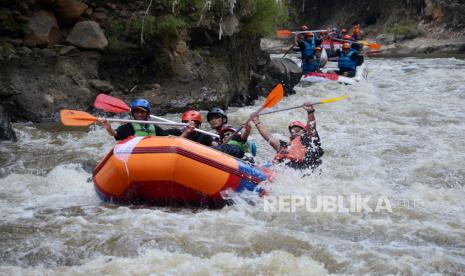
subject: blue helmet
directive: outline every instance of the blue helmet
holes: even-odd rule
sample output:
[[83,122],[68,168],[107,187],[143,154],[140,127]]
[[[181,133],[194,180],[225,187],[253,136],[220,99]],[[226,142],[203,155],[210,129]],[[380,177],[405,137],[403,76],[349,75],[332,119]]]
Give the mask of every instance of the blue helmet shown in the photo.
[[130,105],[131,107],[131,113],[135,111],[134,110],[138,108],[142,108],[146,110],[150,113],[151,111],[151,106],[150,102],[145,99],[140,98],[132,101]]

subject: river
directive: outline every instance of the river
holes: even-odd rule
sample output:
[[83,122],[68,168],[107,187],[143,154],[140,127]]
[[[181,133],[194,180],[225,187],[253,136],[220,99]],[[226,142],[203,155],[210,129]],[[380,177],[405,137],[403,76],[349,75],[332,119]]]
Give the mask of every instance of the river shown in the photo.
[[[265,184],[270,196],[315,196],[340,197],[347,203],[354,196],[371,197],[370,207],[380,198],[390,205],[391,210],[338,212],[311,212],[302,206],[293,212],[265,212],[263,199],[246,200],[237,195],[237,204],[218,210],[148,207],[119,206],[102,203],[95,193],[91,179],[91,170],[112,146],[113,140],[100,128],[92,126],[89,131],[48,125],[14,124],[20,142],[0,144],[0,274],[54,275],[175,274],[231,274],[235,275],[280,274],[322,275],[327,274],[397,274],[416,275],[426,273],[465,274],[465,61],[456,59],[368,59],[369,79],[352,86],[333,83],[321,83],[305,87],[297,87],[297,93],[283,100],[278,107],[286,107],[324,98],[349,95],[349,99],[316,107],[317,126],[325,152],[321,173],[303,177],[294,171],[283,170],[272,183]],[[267,115],[260,119],[276,134],[285,137],[288,122],[306,117],[302,109]],[[260,161],[268,160],[273,154],[271,147],[253,131],[252,135],[258,145]],[[259,106],[231,109],[231,121],[236,124]]]

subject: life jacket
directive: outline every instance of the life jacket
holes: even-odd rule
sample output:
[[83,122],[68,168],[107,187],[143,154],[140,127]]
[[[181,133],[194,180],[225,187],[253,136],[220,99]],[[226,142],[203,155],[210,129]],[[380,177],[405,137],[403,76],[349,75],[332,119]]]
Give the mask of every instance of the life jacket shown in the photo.
[[302,73],[305,74],[309,73],[310,72],[315,72],[319,67],[319,62],[315,62],[309,63],[305,61],[303,62],[302,63]]
[[308,150],[302,143],[301,136],[298,136],[291,141],[289,147],[285,147],[280,149],[276,155],[275,154],[274,160],[283,161],[286,159],[289,160],[300,163],[304,163],[305,156]]
[[228,144],[238,146],[241,150],[241,151],[245,153],[249,153],[253,155],[254,156],[256,156],[256,147],[255,143],[251,142],[242,143],[236,140],[231,139],[231,140],[226,143]]
[[302,42],[304,43],[305,47],[303,50],[302,54],[302,58],[304,61],[306,57],[311,56],[314,54],[314,48],[316,47],[315,42],[315,38],[313,37],[311,42],[310,42],[305,39]]
[[134,136],[156,136],[156,132],[155,127],[153,124],[146,124],[145,123],[146,127],[143,127],[143,124],[135,123],[133,123],[131,124],[134,130]]
[[340,55],[338,64],[339,68],[343,68],[350,69],[355,71],[356,69],[356,62],[352,60],[351,59],[352,54],[356,51],[352,49],[351,49],[349,53],[347,55],[343,52],[341,50],[341,55]]

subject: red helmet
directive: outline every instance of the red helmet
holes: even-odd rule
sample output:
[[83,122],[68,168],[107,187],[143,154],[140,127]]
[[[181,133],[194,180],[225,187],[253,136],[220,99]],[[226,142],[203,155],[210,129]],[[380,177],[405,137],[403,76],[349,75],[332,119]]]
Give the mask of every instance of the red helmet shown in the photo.
[[343,39],[350,40],[353,38],[349,35],[345,35],[344,34]]
[[201,113],[195,110],[188,110],[190,111],[186,111],[182,116],[182,122],[194,121],[200,123],[202,122],[202,118]]
[[320,47],[316,47],[315,46],[314,51],[322,51],[322,48]]
[[300,28],[301,31],[307,31],[309,28],[305,25],[301,25]]
[[294,121],[290,123],[288,127],[290,131],[291,128],[296,126],[301,128],[305,130],[306,130],[307,126],[302,122],[298,121]]
[[225,126],[227,127],[222,128],[219,133],[221,139],[223,139],[224,138],[226,133],[231,132],[233,133],[236,132],[236,129],[230,126]]
[[344,43],[343,42],[342,49],[350,49],[351,47],[349,43]]
[[347,33],[347,31],[344,27],[342,30],[341,28],[341,33]]

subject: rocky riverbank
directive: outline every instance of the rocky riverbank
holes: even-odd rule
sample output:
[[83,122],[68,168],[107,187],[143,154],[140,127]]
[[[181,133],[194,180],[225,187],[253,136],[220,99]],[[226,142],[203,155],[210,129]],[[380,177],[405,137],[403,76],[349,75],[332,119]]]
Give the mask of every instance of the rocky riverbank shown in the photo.
[[97,93],[109,93],[124,100],[129,101],[136,97],[145,97],[153,103],[156,114],[180,111],[190,108],[206,109],[216,105],[222,107],[250,104],[275,81],[265,70],[270,57],[259,48],[260,37],[271,32],[282,8],[275,0],[230,2],[192,1],[135,1],[65,0],[31,0],[9,1],[0,1],[0,100],[5,112],[13,122],[20,121],[44,122],[57,120],[58,110],[68,108],[91,111],[93,102]]

